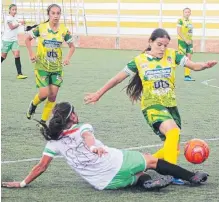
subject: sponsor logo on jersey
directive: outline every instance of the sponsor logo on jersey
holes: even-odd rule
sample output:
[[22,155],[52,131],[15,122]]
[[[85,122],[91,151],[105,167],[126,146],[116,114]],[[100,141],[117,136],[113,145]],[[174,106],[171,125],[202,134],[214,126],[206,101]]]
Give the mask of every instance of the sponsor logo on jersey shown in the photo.
[[50,48],[60,48],[62,43],[62,42],[54,40],[44,40],[43,45],[45,46],[43,47]]
[[155,79],[170,78],[171,76],[171,68],[169,67],[165,68],[158,68],[150,70],[145,71],[145,80],[151,80]]

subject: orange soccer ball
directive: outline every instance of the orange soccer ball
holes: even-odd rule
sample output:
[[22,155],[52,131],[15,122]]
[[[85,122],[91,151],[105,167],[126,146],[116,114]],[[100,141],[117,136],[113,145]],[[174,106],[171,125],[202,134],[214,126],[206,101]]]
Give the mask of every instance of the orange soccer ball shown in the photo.
[[184,151],[184,155],[188,162],[195,164],[200,164],[202,163],[208,158],[209,154],[209,148],[208,144],[204,141],[200,139],[193,139],[189,141],[185,144]]

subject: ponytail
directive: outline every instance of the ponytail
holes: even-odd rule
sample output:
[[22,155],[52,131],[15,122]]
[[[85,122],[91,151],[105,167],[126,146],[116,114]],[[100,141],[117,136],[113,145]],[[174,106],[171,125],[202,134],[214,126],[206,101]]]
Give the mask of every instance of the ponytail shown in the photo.
[[135,75],[130,81],[128,85],[126,90],[126,94],[131,98],[132,102],[140,100],[141,98],[142,88],[143,90],[142,82],[138,73],[138,71]]
[[47,127],[46,123],[36,120],[43,128],[40,129],[41,134],[42,134],[47,141],[52,140],[57,140],[61,139],[63,130],[65,130],[66,129],[68,124],[70,121],[70,117],[73,112],[74,114],[74,108],[70,103],[66,102],[61,102],[63,103],[56,104],[56,105],[53,111],[53,116],[49,122],[49,124]]
[[[36,24],[32,26],[27,26],[25,30],[25,31],[29,31],[38,26],[40,24]],[[43,23],[45,23],[49,22],[49,18],[48,20]]]

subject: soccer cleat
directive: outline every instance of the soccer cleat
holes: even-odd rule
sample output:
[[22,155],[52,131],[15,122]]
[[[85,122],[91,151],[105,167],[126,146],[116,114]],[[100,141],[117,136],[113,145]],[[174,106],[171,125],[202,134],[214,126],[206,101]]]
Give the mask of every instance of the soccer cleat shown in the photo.
[[152,191],[157,190],[159,191],[162,188],[164,188],[171,184],[172,180],[173,182],[173,177],[169,176],[163,176],[159,178],[158,179],[146,180],[143,185],[143,188],[148,191]]
[[195,173],[194,172],[194,176],[188,181],[192,184],[201,184],[203,182],[207,181],[207,179],[209,175],[207,173],[198,171]]
[[172,183],[172,184],[177,185],[184,185],[186,183],[182,180],[177,178],[173,178]]
[[38,106],[33,105],[32,100],[30,104],[30,105],[26,114],[27,119],[31,119],[33,115],[34,114],[37,107]]
[[17,77],[17,79],[26,79],[28,77],[22,74],[18,74]]
[[195,79],[194,79],[189,76],[185,76],[184,79],[184,81],[195,81]]

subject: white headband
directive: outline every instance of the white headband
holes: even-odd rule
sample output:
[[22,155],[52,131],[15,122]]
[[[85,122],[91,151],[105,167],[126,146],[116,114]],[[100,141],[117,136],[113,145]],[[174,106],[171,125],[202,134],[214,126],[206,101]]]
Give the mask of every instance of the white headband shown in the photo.
[[73,107],[72,106],[71,104],[70,106],[70,110],[68,116],[66,117],[66,121],[68,119],[72,112]]

